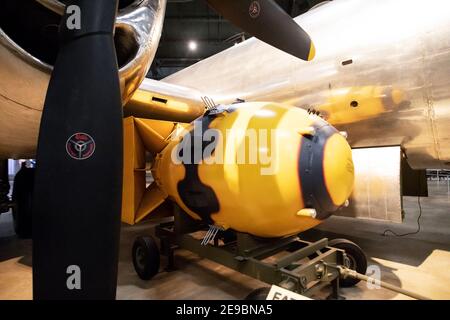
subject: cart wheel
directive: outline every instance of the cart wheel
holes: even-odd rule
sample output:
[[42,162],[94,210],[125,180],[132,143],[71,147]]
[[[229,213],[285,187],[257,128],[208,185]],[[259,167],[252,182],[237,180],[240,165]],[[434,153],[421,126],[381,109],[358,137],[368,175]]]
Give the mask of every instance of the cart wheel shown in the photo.
[[160,265],[160,255],[158,247],[154,238],[148,236],[143,237],[137,237],[134,242],[132,252],[133,263],[135,270],[139,277],[143,280],[149,280],[158,273]]
[[224,244],[228,244],[237,240],[237,237],[235,232],[228,230],[222,232],[220,232],[222,233],[218,236],[223,240]]
[[268,287],[262,287],[254,290],[246,296],[245,300],[266,300],[267,297],[270,291],[270,288]]
[[[354,243],[348,240],[344,239],[334,239],[329,242],[329,246],[344,250],[348,258],[345,266],[362,274],[366,274],[367,264],[367,259],[364,253],[360,247]],[[350,287],[355,285],[361,280],[352,278],[348,278],[344,279],[340,279],[339,286],[346,287]]]

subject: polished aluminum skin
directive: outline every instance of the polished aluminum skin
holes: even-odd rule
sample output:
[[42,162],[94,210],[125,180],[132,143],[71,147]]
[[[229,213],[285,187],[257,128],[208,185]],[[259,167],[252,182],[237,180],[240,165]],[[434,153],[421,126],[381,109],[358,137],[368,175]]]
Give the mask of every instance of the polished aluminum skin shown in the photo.
[[382,221],[388,221],[400,224],[403,220],[403,205],[401,175],[401,168],[402,152],[400,146],[390,146],[392,147],[364,148],[353,149],[352,154],[355,171],[355,180],[353,192],[349,200],[349,205],[338,210],[335,215]]
[[[0,157],[21,158],[34,156],[40,119],[51,71],[52,66],[31,55],[23,49],[0,28]],[[136,0],[133,4],[120,10],[116,22],[116,35],[120,32],[121,40],[136,48],[127,63],[121,66],[119,72],[123,103],[127,102],[145,77],[156,52],[158,46],[165,14],[166,0]],[[49,10],[62,14],[65,6],[56,0],[39,0],[38,2]]]
[[[301,61],[253,38],[200,62],[165,79],[166,82],[194,88],[218,102],[229,102],[238,98],[250,101],[275,101],[320,111],[339,129],[347,132],[352,148],[401,145],[412,168],[450,168],[450,0],[430,0],[425,3],[419,0],[382,0],[374,1],[352,0],[336,0],[319,6],[295,19],[310,35],[316,46],[317,57],[311,62]],[[339,121],[333,121],[328,111],[333,103],[338,106],[333,110],[340,112]],[[382,104],[384,108],[376,107],[377,103]]]

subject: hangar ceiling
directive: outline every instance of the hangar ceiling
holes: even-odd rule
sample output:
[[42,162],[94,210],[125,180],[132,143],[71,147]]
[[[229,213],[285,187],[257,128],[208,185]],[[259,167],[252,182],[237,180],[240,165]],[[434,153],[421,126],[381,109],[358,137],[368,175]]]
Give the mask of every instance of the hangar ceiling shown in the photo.
[[[218,14],[207,5],[205,0],[168,0],[163,31],[159,47],[156,56],[149,73],[148,77],[155,79],[161,79],[171,74],[225,49],[249,37]],[[289,14],[293,17],[300,15],[324,0],[276,0],[277,3]],[[196,47],[195,51],[189,48],[190,42],[195,42]]]

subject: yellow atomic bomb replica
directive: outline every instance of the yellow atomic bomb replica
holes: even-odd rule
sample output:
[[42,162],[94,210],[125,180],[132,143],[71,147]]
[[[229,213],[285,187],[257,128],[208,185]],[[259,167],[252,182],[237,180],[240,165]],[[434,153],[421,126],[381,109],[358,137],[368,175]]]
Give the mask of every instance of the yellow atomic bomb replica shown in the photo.
[[[298,108],[272,103],[253,102],[219,106],[207,111],[204,116],[185,126],[164,121],[125,118],[125,147],[123,211],[123,221],[133,224],[141,220],[167,199],[174,201],[191,217],[222,229],[230,229],[260,237],[281,237],[296,234],[317,225],[346,203],[352,191],[354,176],[351,148],[342,134],[320,117]],[[153,155],[151,170],[154,180],[145,190],[145,150]]]

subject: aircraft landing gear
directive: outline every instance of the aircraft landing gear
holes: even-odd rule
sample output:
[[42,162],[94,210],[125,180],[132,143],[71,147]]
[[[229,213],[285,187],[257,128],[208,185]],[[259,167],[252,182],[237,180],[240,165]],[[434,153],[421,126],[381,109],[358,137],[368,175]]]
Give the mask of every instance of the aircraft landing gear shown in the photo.
[[32,232],[32,202],[34,182],[35,172],[35,168],[30,168],[26,167],[26,163],[24,161],[21,168],[17,173],[14,179],[14,183],[12,196],[13,204],[12,208],[14,227],[16,233],[19,238],[31,238]]

